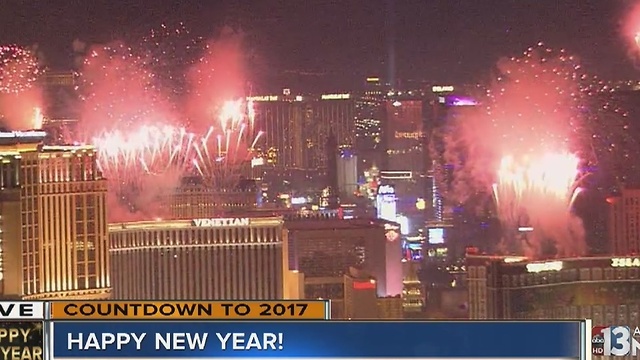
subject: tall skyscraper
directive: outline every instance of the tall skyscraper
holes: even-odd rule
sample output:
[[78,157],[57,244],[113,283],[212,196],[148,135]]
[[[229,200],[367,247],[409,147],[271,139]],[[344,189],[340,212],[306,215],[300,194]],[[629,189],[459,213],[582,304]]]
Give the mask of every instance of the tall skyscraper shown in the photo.
[[366,88],[364,92],[356,101],[354,150],[358,156],[358,173],[361,174],[375,166],[379,167],[383,165],[386,153],[385,144],[383,140],[382,127],[386,114],[385,106],[386,92],[380,83],[380,79],[376,77],[368,77],[366,84]]
[[324,94],[318,97],[314,96],[286,95],[255,96],[250,98],[254,103],[257,124],[256,128],[265,131],[257,145],[267,158],[268,165],[280,169],[295,169],[311,171],[315,173],[320,169],[327,170],[327,155],[326,142],[329,135],[333,131],[339,149],[353,146],[355,119],[355,98],[349,93],[342,94]]
[[266,158],[270,167],[280,169],[300,170],[305,168],[305,139],[303,130],[306,123],[310,121],[306,118],[310,116],[301,96],[285,96],[271,95],[269,96],[256,96],[249,98],[253,103],[255,114],[256,128],[263,131],[257,146]]
[[415,206],[419,199],[424,199],[426,194],[425,169],[425,157],[427,153],[424,144],[424,116],[423,107],[425,103],[421,91],[397,91],[388,93],[388,98],[385,102],[386,115],[383,128],[384,140],[386,151],[386,160],[381,167],[380,176],[382,184],[393,185],[396,192],[398,213],[407,217],[411,226],[410,235],[417,235],[422,229],[427,218],[424,210]]
[[[426,144],[429,153],[425,156],[427,171],[427,199],[429,204],[428,209],[428,235],[427,242],[437,248],[446,246],[452,236],[454,224],[454,213],[457,209],[458,204],[454,202],[451,198],[447,198],[454,175],[453,171],[454,167],[446,157],[446,136],[451,129],[450,124],[465,116],[469,110],[475,107],[476,103],[472,98],[452,93],[457,90],[452,86],[444,85],[432,86],[432,96],[429,109],[427,113]],[[456,225],[467,226],[478,223],[477,221],[464,218]],[[468,232],[463,229],[456,229],[460,233]]]
[[45,126],[52,127],[57,127],[72,126],[77,123],[79,114],[77,112],[78,107],[76,103],[79,99],[77,88],[77,75],[73,72],[49,72],[44,75],[42,79],[45,98],[46,108],[42,109],[45,119]]
[[404,171],[420,173],[424,171],[423,148],[423,139],[424,135],[423,126],[423,100],[417,99],[391,99],[386,102],[386,113],[385,134],[387,149],[388,161],[384,168],[385,170],[394,171]]
[[89,299],[107,297],[110,289],[106,213],[106,182],[98,171],[95,148],[88,146],[42,146],[46,133],[38,131],[0,133],[0,228],[0,292],[1,296],[29,299],[60,298],[76,298]]
[[606,198],[609,205],[609,218],[608,222],[610,249],[612,254],[622,256],[640,253],[640,189],[623,189],[618,196]]
[[339,206],[339,191],[338,168],[338,144],[335,136],[331,130],[327,139],[325,147],[327,154],[327,186],[329,189],[328,207],[331,209],[337,209]]
[[338,192],[343,203],[353,200],[354,194],[358,188],[358,176],[357,169],[358,157],[350,150],[342,150],[337,159]]
[[308,169],[326,169],[328,164],[327,149],[325,148],[328,136],[332,133],[335,138],[336,146],[340,149],[349,148],[353,146],[355,130],[355,98],[352,94],[346,93],[338,94],[324,94],[309,103],[313,116],[310,123],[305,124],[305,129],[307,153],[307,165]]

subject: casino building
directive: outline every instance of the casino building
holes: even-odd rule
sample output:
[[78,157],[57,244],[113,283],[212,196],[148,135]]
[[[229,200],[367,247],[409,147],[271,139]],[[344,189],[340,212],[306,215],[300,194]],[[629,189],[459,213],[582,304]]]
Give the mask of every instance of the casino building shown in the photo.
[[112,263],[111,274],[113,289],[112,298],[118,300],[238,300],[300,298],[297,292],[298,281],[289,281],[297,276],[289,271],[287,238],[283,228],[284,223],[282,217],[254,217],[231,219],[204,219],[118,223],[109,225],[110,250]]
[[106,183],[97,169],[95,149],[89,146],[46,146],[42,144],[47,133],[39,131],[12,132],[0,132],[0,296],[5,298],[30,299],[54,299],[58,298],[99,299],[109,297],[109,264],[106,213]]
[[249,209],[254,209],[257,205],[258,194],[255,182],[248,180],[239,180],[233,186],[221,187],[203,183],[202,177],[187,177],[182,179],[180,186],[170,193],[162,197],[160,206],[163,208],[163,213],[167,214],[170,219],[187,219],[216,217],[228,212],[238,211],[243,212]]
[[523,257],[507,257],[467,254],[467,276],[469,300],[469,315],[471,319],[569,319],[586,318],[593,319],[594,324],[615,324],[636,326],[640,318],[640,258],[628,258],[594,257],[555,259],[543,261],[532,261]]
[[287,216],[285,222],[289,247],[289,268],[304,274],[304,296],[308,299],[315,299],[319,298],[337,300],[345,298],[344,276],[351,267],[363,270],[376,279],[376,292],[379,297],[395,296],[402,294],[402,248],[398,236],[391,236],[394,229],[389,229],[390,223],[384,220],[324,218]]

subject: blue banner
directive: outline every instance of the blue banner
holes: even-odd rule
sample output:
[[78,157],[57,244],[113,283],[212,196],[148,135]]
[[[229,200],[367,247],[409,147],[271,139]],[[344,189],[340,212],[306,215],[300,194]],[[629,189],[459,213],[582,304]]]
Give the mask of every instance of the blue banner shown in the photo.
[[307,357],[312,358],[377,358],[480,357],[579,358],[580,323],[576,322],[376,322],[335,321],[323,322],[103,322],[53,322],[53,354],[55,359],[70,358],[218,358],[222,357],[267,358]]

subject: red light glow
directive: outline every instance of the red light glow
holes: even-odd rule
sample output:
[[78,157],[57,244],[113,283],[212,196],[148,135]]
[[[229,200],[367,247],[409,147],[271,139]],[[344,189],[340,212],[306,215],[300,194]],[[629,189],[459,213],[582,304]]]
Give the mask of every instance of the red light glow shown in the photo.
[[374,290],[376,289],[376,285],[374,281],[367,281],[363,282],[359,281],[360,282],[353,282],[353,289],[356,290]]

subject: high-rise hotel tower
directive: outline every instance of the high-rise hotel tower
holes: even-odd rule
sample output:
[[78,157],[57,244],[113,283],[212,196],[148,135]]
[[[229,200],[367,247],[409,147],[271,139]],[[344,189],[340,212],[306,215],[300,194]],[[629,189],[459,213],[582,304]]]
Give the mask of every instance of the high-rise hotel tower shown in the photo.
[[83,299],[99,299],[109,296],[109,265],[106,214],[106,184],[97,170],[94,148],[89,146],[46,146],[42,144],[46,133],[38,131],[0,132],[0,296],[7,298],[40,299],[70,298]]

